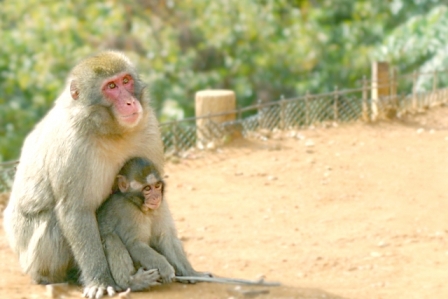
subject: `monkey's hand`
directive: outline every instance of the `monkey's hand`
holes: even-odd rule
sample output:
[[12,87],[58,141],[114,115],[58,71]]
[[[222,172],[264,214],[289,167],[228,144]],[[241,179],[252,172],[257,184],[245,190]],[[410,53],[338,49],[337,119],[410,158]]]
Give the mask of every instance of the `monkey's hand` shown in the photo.
[[154,269],[146,270],[143,268],[139,268],[137,272],[133,275],[131,277],[129,282],[131,291],[140,291],[145,290],[152,286],[160,285],[160,275],[158,269]]
[[113,286],[97,285],[90,285],[86,287],[85,287],[83,292],[83,296],[86,298],[93,299],[99,299],[103,297],[105,293],[106,292],[108,296],[114,296],[115,294],[115,290]]

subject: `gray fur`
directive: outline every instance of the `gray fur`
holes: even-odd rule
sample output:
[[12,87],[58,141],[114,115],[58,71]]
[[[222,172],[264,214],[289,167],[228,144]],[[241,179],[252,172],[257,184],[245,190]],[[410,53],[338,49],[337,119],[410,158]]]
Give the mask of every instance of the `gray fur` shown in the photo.
[[[132,288],[131,281],[131,276],[135,274],[137,268],[141,267],[145,269],[157,269],[160,275],[161,282],[165,283],[173,281],[175,274],[179,276],[199,276],[206,275],[194,270],[188,260],[176,232],[175,226],[169,211],[165,196],[162,192],[162,203],[158,209],[145,212],[140,208],[143,200],[139,201],[136,194],[131,192],[123,193],[117,191],[98,210],[98,220],[101,237],[113,276],[117,284],[123,288]],[[120,171],[120,175],[125,177],[128,182],[136,180],[144,185],[144,179],[152,172],[160,181],[160,174],[150,166],[150,162],[140,158],[136,158],[126,163],[125,167]]]
[[[126,160],[135,156],[146,157],[155,163],[159,171],[163,173],[163,148],[156,118],[149,105],[149,100],[142,95],[139,99],[143,108],[143,114],[139,124],[131,128],[121,127],[113,118],[104,106],[97,105],[98,99],[90,99],[81,91],[79,100],[72,99],[69,87],[71,80],[84,80],[72,74],[65,89],[46,116],[39,122],[27,137],[24,143],[9,202],[4,212],[4,226],[10,245],[19,258],[22,269],[38,283],[58,283],[67,280],[67,273],[74,269],[80,269],[82,282],[86,288],[85,294],[90,297],[101,297],[105,290],[111,294],[112,287],[116,287],[111,275],[101,243],[95,212],[110,192],[115,176]],[[127,71],[132,74],[136,81],[136,93],[143,95],[143,88],[133,67],[121,53],[107,52],[101,56],[109,68],[113,68],[114,64],[127,65]],[[88,69],[92,62],[85,60],[76,69]],[[164,218],[171,219],[170,213],[166,209]],[[88,81],[94,87],[98,82]]]

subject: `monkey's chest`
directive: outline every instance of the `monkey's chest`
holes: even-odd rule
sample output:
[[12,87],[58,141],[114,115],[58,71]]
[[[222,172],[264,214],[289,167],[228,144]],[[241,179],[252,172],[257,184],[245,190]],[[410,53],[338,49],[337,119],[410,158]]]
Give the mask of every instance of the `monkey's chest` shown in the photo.
[[134,229],[136,230],[138,237],[139,240],[148,244],[149,244],[151,236],[151,228],[152,222],[150,217],[142,213],[141,213],[140,217],[136,217],[138,218],[135,225],[136,225]]

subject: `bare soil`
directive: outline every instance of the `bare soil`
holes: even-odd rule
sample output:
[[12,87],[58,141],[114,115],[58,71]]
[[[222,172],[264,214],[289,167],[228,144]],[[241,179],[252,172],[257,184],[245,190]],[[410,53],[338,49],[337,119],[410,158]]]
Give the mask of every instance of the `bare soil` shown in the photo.
[[[187,158],[167,163],[168,187],[167,195],[184,246],[195,268],[222,276],[255,279],[263,274],[268,281],[281,281],[282,287],[254,287],[200,283],[194,285],[172,284],[154,288],[147,292],[132,294],[132,298],[380,298],[388,299],[409,298],[448,298],[448,108],[442,107],[429,112],[398,120],[373,124],[360,123],[271,134],[267,140],[236,141],[219,151],[190,153]],[[0,298],[41,298],[46,296],[46,286],[33,285],[28,277],[20,272],[17,259],[10,251],[1,228],[0,233]],[[80,287],[73,286],[64,294],[65,298],[80,298]]]

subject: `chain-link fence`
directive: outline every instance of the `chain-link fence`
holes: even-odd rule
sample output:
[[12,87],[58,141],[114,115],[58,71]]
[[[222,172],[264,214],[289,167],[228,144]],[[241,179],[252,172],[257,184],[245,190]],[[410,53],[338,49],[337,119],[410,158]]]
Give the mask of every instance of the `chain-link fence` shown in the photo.
[[[200,150],[216,148],[235,138],[249,138],[260,135],[256,132],[270,130],[297,130],[321,124],[349,122],[357,120],[374,121],[381,119],[390,119],[408,113],[418,112],[448,102],[448,88],[440,87],[437,79],[443,74],[445,83],[448,78],[448,71],[422,73],[392,78],[388,81],[380,82],[361,80],[362,87],[357,89],[341,90],[335,88],[334,92],[315,95],[307,94],[301,97],[286,99],[282,99],[265,103],[259,102],[255,105],[218,114],[212,114],[198,118],[190,118],[161,124],[162,135],[166,153],[170,155],[177,155],[182,156],[183,152],[196,148]],[[236,120],[220,123],[214,122],[212,119],[225,114],[237,115]],[[383,95],[376,90],[386,90],[387,94]],[[197,119],[207,120],[198,124]],[[432,84],[428,89],[428,82]]]
[[0,193],[8,191],[12,185],[13,180],[17,164],[17,161],[10,161],[12,162],[0,163]]
[[[357,120],[374,121],[381,119],[399,117],[403,114],[417,112],[448,102],[448,88],[439,86],[448,81],[448,71],[443,71],[427,73],[414,73],[410,75],[402,76],[392,75],[387,81],[370,81],[363,79],[360,83],[361,87],[357,89],[341,90],[335,88],[334,92],[314,95],[309,94],[299,97],[279,100],[264,103],[259,102],[255,105],[217,114],[209,115],[198,118],[189,118],[160,124],[166,155],[183,157],[184,153],[193,150],[199,150],[216,149],[238,138],[258,138],[261,132],[277,130],[298,130],[319,124],[348,122]],[[17,162],[0,163],[0,192],[6,192],[11,186]],[[236,114],[235,120],[219,123],[212,120],[217,116],[221,116],[227,114]],[[197,122],[201,118],[201,125]]]

